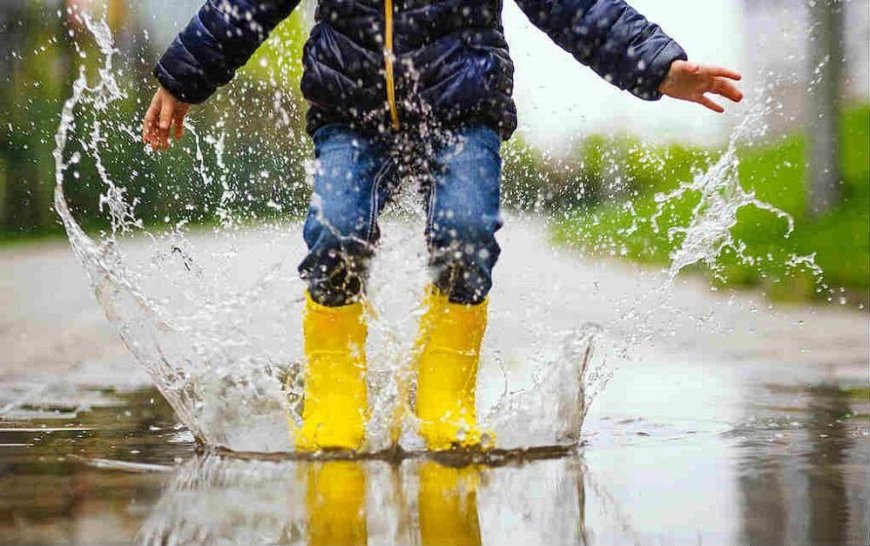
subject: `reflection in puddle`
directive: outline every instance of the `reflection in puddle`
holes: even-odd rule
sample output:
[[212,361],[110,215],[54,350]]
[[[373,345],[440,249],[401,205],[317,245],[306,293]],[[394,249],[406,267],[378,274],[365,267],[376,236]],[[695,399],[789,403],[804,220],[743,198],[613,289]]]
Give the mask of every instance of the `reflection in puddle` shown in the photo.
[[204,455],[192,458],[179,469],[141,530],[138,542],[148,545],[177,544],[308,544],[312,546],[371,544],[473,545],[517,543],[534,544],[584,544],[584,475],[582,461],[576,456],[495,467],[478,465],[454,466],[428,459],[409,459],[397,464],[383,461],[252,461]]
[[[860,369],[834,380],[809,368],[799,373],[789,367],[791,382],[775,381],[787,368],[749,366],[706,367],[695,376],[677,363],[625,370],[616,376],[589,418],[583,452],[544,459],[461,466],[428,459],[340,461],[247,460],[197,452],[190,433],[178,427],[174,414],[153,388],[124,393],[79,387],[79,392],[58,391],[50,385],[23,404],[7,402],[0,417],[0,544],[278,544],[550,544],[554,545],[675,544],[864,544],[868,530],[868,414],[870,398]],[[0,388],[1,404],[18,390]],[[717,396],[689,396],[688,391],[717,392]],[[675,384],[674,376],[691,379]]]
[[480,470],[473,466],[454,468],[443,466],[436,462],[426,461],[418,468],[418,512],[421,541],[423,545],[456,544],[481,545],[481,538],[478,514],[477,494],[480,480]]
[[[867,538],[867,470],[870,465],[870,452],[866,432],[857,427],[852,405],[868,405],[866,389],[850,391],[831,385],[822,385],[804,388],[785,388],[769,385],[768,390],[791,399],[791,406],[779,407],[780,411],[791,414],[791,420],[769,421],[760,426],[769,432],[767,441],[760,441],[757,436],[747,434],[738,446],[744,454],[739,468],[743,515],[742,541],[764,544],[860,544]],[[857,418],[857,424],[867,426],[867,416]]]
[[[150,507],[158,497],[167,472],[155,472],[157,468],[173,470],[176,462],[188,457],[194,448],[189,433],[176,427],[175,415],[153,388],[124,393],[81,387],[76,392],[52,383],[41,388],[39,397],[32,388],[24,397],[21,390],[0,385],[0,457],[0,544],[113,544],[127,542],[134,537]],[[128,468],[109,467],[114,462],[124,463]],[[6,396],[17,394],[13,402]],[[68,385],[69,377],[61,380]]]

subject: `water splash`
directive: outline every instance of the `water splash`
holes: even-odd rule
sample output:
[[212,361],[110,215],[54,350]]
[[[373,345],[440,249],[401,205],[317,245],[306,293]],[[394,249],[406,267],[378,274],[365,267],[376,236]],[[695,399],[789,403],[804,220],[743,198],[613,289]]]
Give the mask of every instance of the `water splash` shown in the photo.
[[671,241],[681,238],[680,246],[671,252],[668,276],[671,281],[685,268],[702,261],[715,272],[717,266],[717,259],[727,249],[732,249],[739,259],[751,263],[753,258],[745,254],[743,244],[732,236],[732,228],[737,225],[739,211],[745,207],[752,206],[775,215],[787,223],[786,238],[794,231],[794,221],[791,215],[757,198],[754,192],[744,189],[740,182],[738,148],[749,140],[763,136],[766,129],[763,120],[770,108],[769,103],[757,103],[745,116],[730,137],[727,148],[713,165],[696,176],[690,181],[681,183],[675,190],[655,194],[656,211],[650,219],[654,227],[658,231],[658,221],[669,204],[691,196],[699,200],[691,210],[691,220],[685,226],[673,226],[668,229],[668,236]]
[[[615,352],[623,358],[629,358],[633,347],[651,342],[663,335],[677,335],[676,328],[662,330],[659,318],[668,309],[680,316],[679,310],[669,309],[672,288],[679,273],[701,262],[716,279],[724,280],[724,269],[720,258],[729,253],[739,262],[758,268],[780,259],[786,273],[801,271],[809,273],[818,292],[831,291],[823,279],[823,271],[816,262],[814,254],[804,256],[789,254],[781,258],[770,255],[754,255],[748,251],[747,244],[734,235],[741,209],[752,207],[768,213],[781,220],[785,227],[784,240],[791,236],[795,227],[794,218],[787,212],[758,198],[754,191],[744,188],[739,172],[741,147],[754,145],[766,136],[769,128],[766,120],[780,109],[780,105],[769,97],[752,103],[731,134],[725,150],[707,167],[697,170],[689,180],[679,183],[675,189],[656,193],[653,197],[655,208],[651,215],[645,216],[638,212],[630,200],[622,207],[632,223],[618,233],[622,237],[638,231],[642,223],[648,223],[656,234],[662,231],[661,219],[670,211],[679,211],[688,203],[693,203],[687,219],[667,227],[668,241],[673,248],[669,253],[669,263],[659,284],[630,303],[624,312],[610,325],[629,332]],[[712,308],[708,314],[691,318],[699,328],[722,330]],[[762,86],[757,94],[765,97]]]
[[[218,187],[215,207],[218,226],[205,231],[191,231],[184,219],[163,232],[146,229],[136,214],[137,199],[103,167],[106,130],[117,129],[133,142],[139,137],[129,123],[110,124],[115,104],[127,97],[112,65],[116,52],[106,23],[82,19],[98,44],[103,61],[92,84],[83,67],[63,108],[56,136],[56,205],[74,252],[85,268],[105,313],[181,420],[200,443],[245,452],[291,452],[295,427],[300,422],[302,363],[301,316],[304,286],[293,266],[302,250],[296,222],[244,224],[232,210],[237,198],[229,178],[222,127],[208,134],[188,123],[192,139],[190,174],[199,177],[203,188]],[[486,429],[495,431],[498,448],[524,448],[546,445],[576,446],[591,395],[586,383],[604,363],[606,351],[592,351],[601,339],[595,325],[550,331],[545,323],[529,328],[523,317],[494,308],[482,363],[478,410]],[[368,423],[366,451],[391,449],[390,424],[405,381],[414,381],[409,360],[426,276],[426,251],[421,234],[422,209],[412,204],[417,195],[407,190],[396,207],[399,218],[388,223],[371,275],[367,352],[371,418]],[[70,171],[84,161],[93,161],[104,190],[99,203],[110,219],[110,232],[93,239],[77,223],[64,196],[64,183]],[[407,450],[423,449],[411,411],[406,413],[399,445]],[[209,171],[207,157],[214,159],[215,171]]]
[[[206,189],[215,189],[216,227],[192,231],[186,217],[162,231],[147,230],[136,214],[138,200],[104,168],[107,131],[117,130],[136,142],[138,136],[130,123],[111,124],[114,105],[127,97],[112,63],[116,53],[107,24],[83,19],[97,43],[103,62],[92,85],[83,68],[64,107],[56,136],[56,206],[75,253],[86,270],[106,315],[185,425],[201,443],[246,452],[292,452],[295,427],[301,423],[302,381],[301,321],[304,287],[293,266],[303,250],[297,222],[258,222],[250,226],[233,208],[243,196],[233,187],[223,124],[209,131],[187,124],[191,137],[187,170]],[[585,309],[564,304],[561,316],[554,313],[553,302],[583,301],[584,286],[564,287],[567,275],[548,277],[543,263],[528,263],[533,252],[539,262],[553,258],[537,239],[517,239],[497,270],[490,324],[482,356],[477,409],[484,428],[495,432],[498,449],[522,449],[538,446],[577,446],[587,409],[613,372],[612,361],[629,357],[631,346],[660,334],[656,316],[665,305],[665,293],[679,271],[700,261],[711,265],[726,248],[751,261],[731,234],[740,209],[751,205],[781,217],[791,232],[792,218],[741,187],[738,171],[737,147],[764,134],[767,104],[752,109],[733,134],[726,150],[713,165],[676,189],[656,196],[655,226],[669,204],[687,197],[698,199],[688,224],[668,229],[670,238],[681,238],[664,281],[657,288],[629,302],[628,309],[594,323],[577,324]],[[405,385],[414,383],[410,357],[426,276],[426,251],[421,233],[422,210],[412,187],[403,186],[372,268],[368,303],[369,335],[367,343],[370,410],[366,450],[372,452],[393,448],[391,430],[397,406],[407,404]],[[84,161],[92,161],[104,191],[98,202],[109,218],[110,232],[92,239],[75,220],[63,193],[68,172]],[[424,449],[412,412],[405,411],[398,445],[409,452]],[[537,231],[536,220],[515,218],[517,233]],[[811,257],[795,257],[791,266],[817,270]],[[499,290],[516,291],[501,305]],[[623,338],[615,342],[608,332],[615,331]],[[497,278],[505,270],[511,278]]]

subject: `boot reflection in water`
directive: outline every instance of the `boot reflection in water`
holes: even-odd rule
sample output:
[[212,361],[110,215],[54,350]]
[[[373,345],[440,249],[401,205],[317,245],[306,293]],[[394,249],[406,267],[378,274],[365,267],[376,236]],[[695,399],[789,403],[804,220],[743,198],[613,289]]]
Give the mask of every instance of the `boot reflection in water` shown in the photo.
[[425,461],[420,468],[418,505],[421,540],[422,546],[479,546],[481,542],[477,505],[477,490],[480,478],[478,469],[473,465],[459,468],[444,466],[432,461]]
[[349,546],[366,545],[367,538],[365,502],[366,484],[364,469],[359,463],[351,461],[333,461],[312,464],[307,471],[307,486],[306,497],[308,546],[326,546],[345,545]]

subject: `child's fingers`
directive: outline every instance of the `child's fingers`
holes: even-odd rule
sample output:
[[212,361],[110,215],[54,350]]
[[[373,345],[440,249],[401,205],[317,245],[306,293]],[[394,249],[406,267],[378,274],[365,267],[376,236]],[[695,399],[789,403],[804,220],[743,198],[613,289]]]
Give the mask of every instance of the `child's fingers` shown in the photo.
[[174,114],[174,107],[171,102],[167,102],[163,103],[160,110],[160,114],[159,119],[160,129],[164,131],[168,131],[170,127]]
[[153,136],[156,121],[158,113],[158,109],[156,103],[156,96],[147,109],[143,122],[142,134],[143,140],[146,144],[150,144]]
[[168,146],[169,132],[174,114],[174,107],[170,101],[165,101],[162,105],[159,118],[159,131],[161,143],[163,148],[167,148]]
[[720,95],[725,97],[734,102],[740,102],[743,97],[743,93],[733,84],[727,80],[719,78],[714,83],[712,91]]
[[712,100],[705,95],[701,95],[695,101],[713,111],[718,113],[722,113],[725,111],[723,107]]
[[151,114],[150,107],[143,120],[142,131],[142,137],[143,141],[147,143],[148,141],[151,126],[153,122],[153,118]]
[[157,125],[156,116],[155,114],[155,119],[148,125],[146,129],[146,133],[145,142],[149,145],[154,149],[159,149],[159,131]]
[[727,68],[714,66],[709,66],[711,67],[706,67],[708,74],[714,77],[721,77],[726,78],[737,81],[741,80],[742,76],[737,72]]
[[142,139],[145,144],[150,144],[151,137],[152,131],[153,120],[146,117],[143,122],[142,133]]
[[175,127],[175,139],[177,140],[181,139],[184,133],[184,124],[185,113],[182,111],[178,111],[175,115],[174,119]]

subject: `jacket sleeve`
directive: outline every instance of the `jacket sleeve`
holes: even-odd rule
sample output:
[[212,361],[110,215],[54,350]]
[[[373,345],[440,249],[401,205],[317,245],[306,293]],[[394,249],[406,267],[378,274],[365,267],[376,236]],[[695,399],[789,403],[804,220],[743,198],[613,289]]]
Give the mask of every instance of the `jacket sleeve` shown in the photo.
[[517,4],[535,26],[542,30],[558,45],[612,84],[645,100],[658,100],[661,96],[658,89],[674,60],[687,60],[686,52],[657,25],[652,23],[622,0],[516,0]]
[[243,66],[268,35],[298,4],[300,0],[208,0],[174,40],[158,62],[153,72],[162,86],[178,99],[188,103],[201,103],[210,97],[218,87],[228,83],[234,76],[237,69]]

